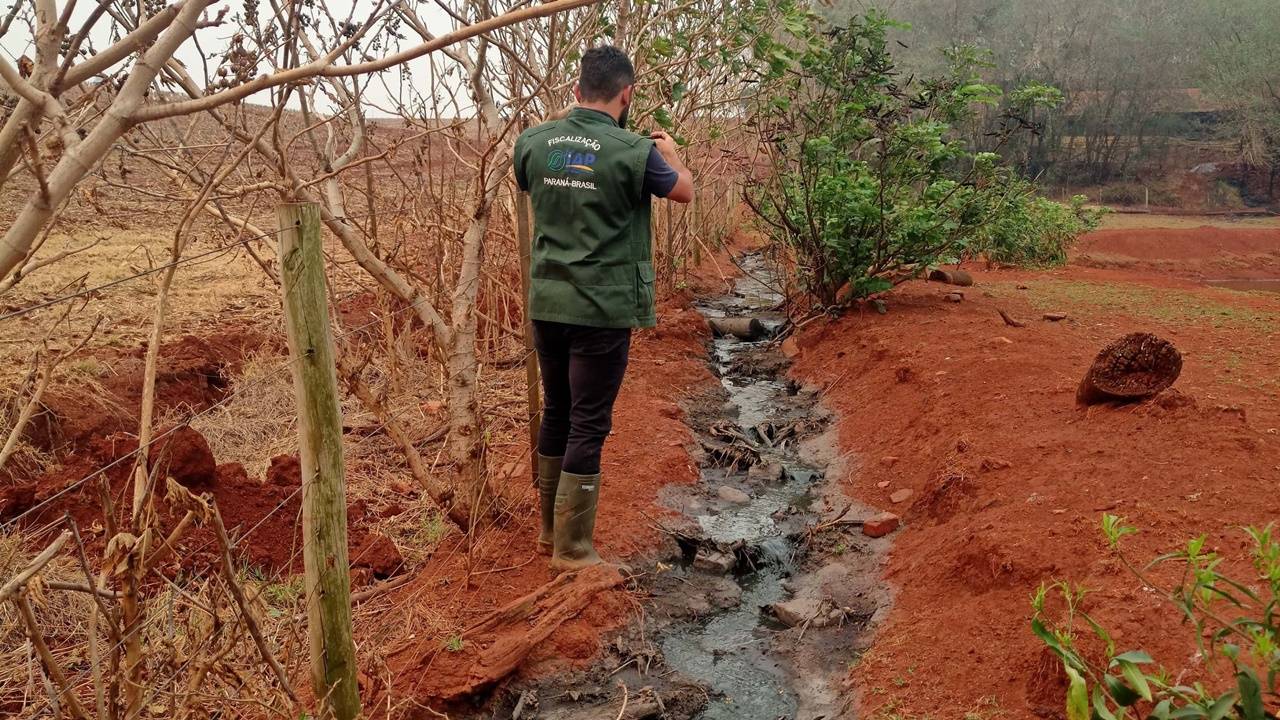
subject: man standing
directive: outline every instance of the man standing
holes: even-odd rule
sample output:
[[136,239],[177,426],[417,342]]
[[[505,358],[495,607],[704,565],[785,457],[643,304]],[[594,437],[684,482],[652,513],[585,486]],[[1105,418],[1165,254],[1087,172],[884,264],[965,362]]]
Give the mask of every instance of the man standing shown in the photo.
[[633,66],[623,51],[606,45],[585,52],[574,91],[578,104],[565,116],[522,132],[514,148],[514,169],[519,186],[530,193],[534,217],[529,307],[543,379],[543,414],[538,444],[538,481],[542,520],[539,551],[552,554],[552,569],[571,570],[601,562],[592,540],[601,481],[600,460],[603,443],[611,428],[612,409],[627,367],[631,329],[656,325],[650,220],[652,195],[685,204],[693,199],[693,177],[677,155],[674,140],[660,131],[646,138],[624,129],[636,81]]

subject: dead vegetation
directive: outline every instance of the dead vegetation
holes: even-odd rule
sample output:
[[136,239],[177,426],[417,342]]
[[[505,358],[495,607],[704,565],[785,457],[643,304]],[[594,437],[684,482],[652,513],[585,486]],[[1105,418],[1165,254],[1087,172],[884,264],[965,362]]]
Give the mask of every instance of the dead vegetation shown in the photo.
[[[567,104],[578,50],[610,38],[634,52],[646,100],[635,114],[637,127],[666,127],[681,133],[702,188],[694,204],[655,217],[655,263],[665,290],[680,289],[690,267],[727,237],[752,151],[751,137],[734,130],[731,109],[749,88],[722,59],[751,40],[734,34],[735,3],[707,0],[681,7],[571,0],[502,9],[469,0],[440,3],[444,20],[411,5],[376,2],[369,18],[344,17],[314,4],[248,3],[228,14],[208,14],[209,0],[100,7],[83,19],[52,0],[17,2],[0,33],[28,31],[29,69],[1,60],[6,112],[0,132],[0,215],[7,228],[0,245],[0,382],[8,391],[0,417],[0,582],[19,576],[56,537],[56,552],[0,603],[0,706],[7,715],[109,718],[289,715],[327,709],[308,688],[302,584],[289,574],[301,548],[266,533],[297,505],[297,487],[248,526],[224,524],[208,487],[183,488],[168,473],[175,432],[197,431],[222,476],[245,478],[247,493],[268,485],[275,460],[297,449],[296,421],[283,340],[274,209],[280,203],[320,203],[343,401],[348,501],[365,529],[395,547],[398,578],[356,592],[361,670],[382,698],[374,714],[398,716],[421,703],[402,689],[385,659],[414,635],[460,639],[468,625],[419,597],[386,591],[412,581],[434,593],[433,576],[463,557],[469,586],[512,568],[476,565],[492,541],[485,532],[530,513],[522,301],[509,146],[519,131]],[[207,67],[172,60],[192,36],[221,38]],[[247,563],[246,547],[273,542],[283,570]],[[488,663],[494,680],[514,667],[511,657]],[[654,39],[676,35],[687,42],[655,52]],[[117,42],[90,50],[97,33],[110,29]]]

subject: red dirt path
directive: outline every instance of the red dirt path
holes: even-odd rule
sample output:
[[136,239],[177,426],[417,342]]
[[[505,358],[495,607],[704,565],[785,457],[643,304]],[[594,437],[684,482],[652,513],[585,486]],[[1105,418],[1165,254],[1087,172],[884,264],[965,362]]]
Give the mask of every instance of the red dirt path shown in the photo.
[[[1125,544],[1138,564],[1206,532],[1212,549],[1239,558],[1249,547],[1239,527],[1280,518],[1280,402],[1278,396],[1280,298],[1223,292],[1157,276],[1070,267],[1049,273],[975,272],[978,283],[959,305],[942,301],[944,286],[917,281],[892,292],[887,316],[855,312],[839,320],[815,322],[800,335],[795,375],[825,388],[824,402],[839,413],[839,443],[858,455],[844,481],[847,491],[869,505],[902,514],[905,528],[895,534],[885,575],[896,591],[894,606],[872,649],[858,662],[852,678],[860,690],[862,717],[1059,717],[1064,713],[1060,671],[1029,630],[1030,597],[1041,582],[1070,579],[1094,590],[1085,608],[1113,630],[1121,650],[1144,647],[1173,672],[1196,666],[1193,640],[1174,609],[1124,571],[1102,542],[1099,521],[1103,511],[1121,515],[1142,530]],[[1175,391],[1153,403],[1080,409],[1075,404],[1076,386],[1098,349],[1124,332],[1148,330],[1174,341],[1187,357]],[[1124,249],[1144,264],[1184,275],[1197,273],[1220,249],[1202,253],[1172,232],[1170,241],[1147,245],[1164,232],[1095,237],[1084,248]],[[1028,323],[1024,329],[1004,325],[998,307]],[[1059,324],[1039,319],[1048,308],[1071,314]],[[903,487],[913,490],[910,500],[895,506],[888,496]]]

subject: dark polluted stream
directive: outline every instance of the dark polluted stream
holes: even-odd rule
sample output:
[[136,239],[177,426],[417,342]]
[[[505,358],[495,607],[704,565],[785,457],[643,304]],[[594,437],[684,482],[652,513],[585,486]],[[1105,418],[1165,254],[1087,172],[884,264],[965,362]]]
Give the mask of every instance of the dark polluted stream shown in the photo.
[[712,342],[712,363],[726,394],[719,417],[699,428],[704,452],[700,479],[718,503],[684,502],[683,507],[698,523],[699,542],[686,553],[685,574],[729,569],[729,575],[741,588],[741,599],[733,606],[668,631],[660,645],[667,666],[685,676],[703,682],[713,693],[697,718],[710,720],[795,718],[799,704],[785,671],[769,654],[767,634],[785,628],[764,610],[788,597],[783,582],[793,572],[798,550],[792,534],[802,531],[812,499],[810,491],[822,472],[800,459],[797,446],[799,431],[813,431],[812,402],[798,397],[798,388],[781,378],[780,363],[761,362],[758,357],[787,318],[776,309],[783,298],[765,283],[771,279],[759,255],[743,259],[745,276],[736,283],[735,293],[701,304],[698,309],[709,319],[751,317],[760,320],[766,331],[761,339],[747,340],[725,333]]
[[[853,717],[853,691],[844,684],[851,666],[869,646],[872,626],[889,599],[879,580],[879,565],[888,541],[864,538],[857,522],[828,522],[820,533],[813,530],[825,519],[867,517],[872,513],[842,496],[837,482],[851,458],[839,455],[828,415],[820,406],[818,393],[786,378],[787,362],[777,348],[775,335],[787,326],[768,262],[756,253],[740,258],[743,275],[730,293],[696,304],[715,328],[720,319],[755,319],[764,330],[749,339],[717,332],[710,346],[710,364],[721,383],[685,404],[686,420],[698,441],[691,454],[699,462],[701,483],[666,487],[658,501],[679,514],[678,521],[659,520],[671,541],[669,551],[641,576],[636,590],[648,596],[643,620],[615,637],[597,669],[510,688],[492,716],[573,720],[592,718],[668,718],[672,720],[830,720]],[[631,704],[622,710],[620,687],[627,687]]]

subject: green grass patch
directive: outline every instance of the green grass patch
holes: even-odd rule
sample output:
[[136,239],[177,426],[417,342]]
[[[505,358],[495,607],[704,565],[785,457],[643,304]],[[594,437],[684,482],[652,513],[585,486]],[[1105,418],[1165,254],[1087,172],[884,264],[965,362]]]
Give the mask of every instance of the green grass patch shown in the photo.
[[1043,311],[1071,308],[1092,307],[1175,325],[1192,324],[1211,327],[1247,329],[1270,334],[1280,329],[1280,313],[1240,306],[1211,297],[1199,292],[1125,284],[1078,281],[1046,280],[1030,284],[1025,294],[1033,307]]

